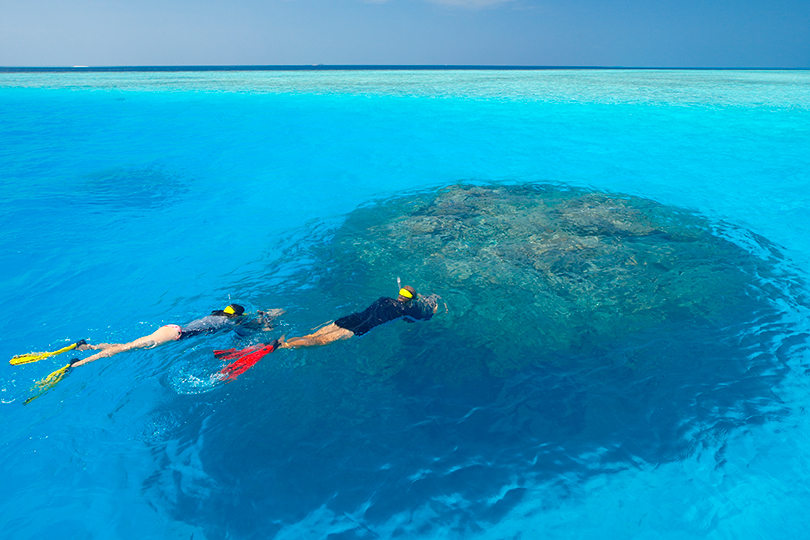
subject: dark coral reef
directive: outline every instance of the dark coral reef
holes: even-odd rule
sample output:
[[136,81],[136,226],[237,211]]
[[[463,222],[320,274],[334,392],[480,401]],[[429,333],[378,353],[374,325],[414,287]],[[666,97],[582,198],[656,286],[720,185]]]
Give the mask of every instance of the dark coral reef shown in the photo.
[[559,362],[562,357],[613,347],[634,333],[659,331],[673,325],[726,326],[751,313],[754,298],[749,287],[765,270],[763,261],[714,232],[705,218],[644,199],[548,185],[494,186],[457,185],[434,192],[409,195],[356,210],[327,245],[321,247],[316,257],[330,263],[330,278],[373,289],[377,283],[390,284],[396,275],[423,290],[440,294],[448,306],[442,326],[453,346],[488,351],[481,356],[488,374],[505,375],[532,362]]

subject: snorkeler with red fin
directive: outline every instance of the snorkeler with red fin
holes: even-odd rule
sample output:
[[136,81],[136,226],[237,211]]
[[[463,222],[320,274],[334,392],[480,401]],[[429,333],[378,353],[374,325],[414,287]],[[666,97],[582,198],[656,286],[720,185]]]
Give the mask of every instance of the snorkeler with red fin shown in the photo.
[[407,285],[400,288],[396,298],[381,297],[362,312],[356,312],[328,323],[315,332],[301,337],[295,337],[282,341],[281,348],[293,348],[321,346],[356,336],[362,336],[374,328],[395,320],[403,319],[407,322],[427,321],[437,312],[439,296],[434,294],[426,297],[419,295],[413,287]]
[[314,333],[306,336],[293,338],[285,341],[283,337],[268,344],[258,344],[239,350],[235,349],[215,350],[213,355],[222,360],[236,360],[219,371],[220,379],[231,381],[249,369],[266,355],[280,348],[293,348],[323,345],[357,335],[363,335],[373,328],[394,320],[403,319],[409,322],[420,320],[429,320],[437,310],[439,297],[435,295],[421,297],[412,286],[400,287],[397,298],[380,298],[365,310],[339,319]]

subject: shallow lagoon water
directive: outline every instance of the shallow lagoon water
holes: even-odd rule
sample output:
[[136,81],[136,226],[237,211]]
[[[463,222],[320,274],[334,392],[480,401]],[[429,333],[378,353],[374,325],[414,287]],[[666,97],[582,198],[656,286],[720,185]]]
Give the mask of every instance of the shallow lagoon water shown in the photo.
[[[0,78],[0,277],[0,300],[22,315],[1,319],[3,358],[87,338],[97,342],[133,339],[165,323],[186,322],[233,299],[253,309],[287,308],[279,333],[297,334],[395,291],[399,268],[374,273],[374,281],[351,277],[352,255],[339,247],[369,238],[356,221],[386,217],[385,206],[436,193],[451,186],[561,186],[640,198],[699,217],[711,232],[750,254],[765,271],[748,284],[759,304],[735,312],[734,324],[697,328],[687,316],[599,349],[565,353],[570,362],[540,362],[505,373],[470,373],[476,352],[455,348],[465,291],[447,282],[418,282],[418,288],[444,295],[449,311],[427,324],[388,324],[365,337],[318,350],[274,353],[231,385],[212,385],[207,377],[218,365],[210,350],[240,344],[232,335],[186,341],[79,368],[52,391],[23,408],[31,383],[59,366],[59,360],[3,369],[3,485],[11,486],[0,510],[9,538],[26,538],[52,533],[70,537],[319,538],[554,538],[619,536],[677,538],[798,536],[806,526],[808,452],[807,423],[807,269],[810,262],[810,77],[807,72],[550,71],[546,72],[422,72],[3,74]],[[628,358],[641,349],[654,361],[642,377],[624,370]],[[437,358],[467,371],[436,376]],[[516,342],[535,340],[532,329],[514,326]],[[392,369],[373,369],[380,358],[393,358]]]

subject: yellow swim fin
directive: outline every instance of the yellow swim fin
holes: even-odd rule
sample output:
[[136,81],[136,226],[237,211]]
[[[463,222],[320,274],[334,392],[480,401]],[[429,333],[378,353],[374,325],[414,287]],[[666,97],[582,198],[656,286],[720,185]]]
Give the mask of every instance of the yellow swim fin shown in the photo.
[[37,394],[27,399],[22,404],[26,405],[35,399],[39,397],[52,388],[66,376],[73,364],[79,361],[79,359],[73,359],[73,360],[61,368],[51,373],[43,379],[35,383],[35,387],[31,390],[38,390]]
[[64,353],[86,344],[86,340],[81,340],[77,342],[53,352],[33,352],[14,356],[10,361],[10,365],[18,365],[36,362],[40,360]]

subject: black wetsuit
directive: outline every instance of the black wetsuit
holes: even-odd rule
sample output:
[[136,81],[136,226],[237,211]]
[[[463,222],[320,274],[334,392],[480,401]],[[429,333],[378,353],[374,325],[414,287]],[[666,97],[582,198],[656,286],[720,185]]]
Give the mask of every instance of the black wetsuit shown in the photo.
[[233,329],[235,333],[241,337],[247,336],[250,332],[260,329],[261,325],[259,321],[249,321],[244,317],[232,318],[219,315],[209,315],[193,321],[181,328],[179,339],[206,334],[211,334],[223,329]]
[[352,314],[336,320],[334,324],[350,331],[359,336],[366,333],[375,327],[400,318],[404,318],[410,322],[417,320],[429,320],[433,314],[433,306],[428,302],[416,300],[405,302],[383,296],[362,312]]
[[216,332],[221,329],[233,327],[235,324],[233,320],[225,316],[213,315],[209,315],[193,321],[182,327],[179,339],[205,334],[210,334]]

